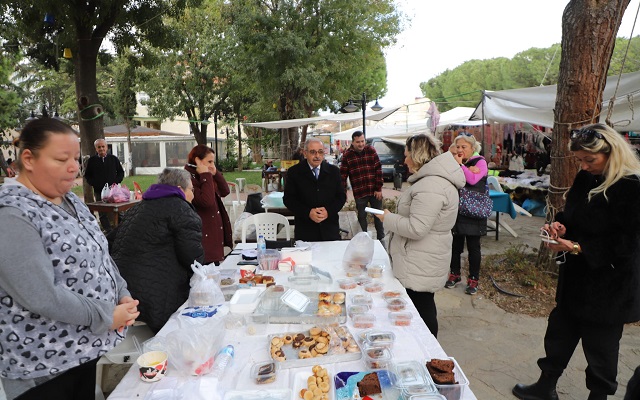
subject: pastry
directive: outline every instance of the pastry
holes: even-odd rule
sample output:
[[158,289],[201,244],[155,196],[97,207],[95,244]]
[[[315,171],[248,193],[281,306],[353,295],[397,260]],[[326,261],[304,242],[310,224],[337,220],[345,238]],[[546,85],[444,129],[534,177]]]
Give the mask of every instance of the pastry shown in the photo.
[[317,327],[313,327],[312,329],[311,327],[309,331],[310,335],[311,336],[316,336],[320,335],[321,331],[321,329]]
[[301,359],[311,358],[311,354],[308,349],[303,349],[299,351],[298,356]]
[[343,304],[345,300],[345,294],[341,292],[340,292],[333,294],[333,302],[337,304]]
[[295,341],[300,341],[300,342],[304,340],[305,336],[304,334],[300,333],[298,333],[294,338]]
[[361,397],[373,395],[382,393],[380,382],[377,374],[375,373],[370,373],[365,375],[357,384],[358,389]]
[[302,341],[294,340],[292,343],[292,347],[295,349],[297,349],[301,347],[302,345]]
[[274,282],[274,278],[271,276],[263,276],[262,279],[262,283],[267,284],[272,283]]
[[293,342],[293,337],[290,335],[285,335],[284,338],[284,342],[285,344],[289,344]]
[[425,364],[428,370],[435,383],[440,384],[456,384],[455,376],[453,372],[453,369],[455,365],[452,360],[433,359]]
[[427,362],[427,366],[430,366],[429,365],[435,369],[439,372],[452,372],[454,367],[455,366],[453,361],[451,360],[437,359],[432,359],[431,361]]
[[332,295],[326,292],[320,292],[318,297],[319,301],[323,301],[330,302],[332,299]]
[[311,337],[305,337],[302,343],[303,345],[308,347],[314,344],[315,344],[315,340]]

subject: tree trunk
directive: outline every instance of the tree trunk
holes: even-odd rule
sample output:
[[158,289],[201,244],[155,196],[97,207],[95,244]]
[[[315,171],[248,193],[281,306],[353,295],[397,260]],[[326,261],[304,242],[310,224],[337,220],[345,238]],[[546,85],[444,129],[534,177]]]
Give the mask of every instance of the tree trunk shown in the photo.
[[241,122],[241,117],[239,112],[237,113],[238,117],[238,151],[237,168],[240,173],[243,169],[243,164],[242,145],[242,140],[241,135],[242,137]]
[[[103,126],[103,108],[99,103],[96,81],[96,73],[97,55],[103,38],[95,38],[89,39],[91,34],[83,35],[78,33],[77,50],[73,57],[75,69],[74,75],[75,79],[76,96],[78,111],[78,120],[80,132],[81,146],[81,151],[84,157],[88,157],[95,152],[94,141],[104,137]],[[90,185],[85,181],[83,187],[85,202],[93,201],[93,191]]]
[[[568,149],[571,131],[587,124],[598,122],[602,107],[603,95],[608,70],[615,43],[615,39],[625,10],[631,0],[594,1],[590,0],[571,0],[564,11],[562,21],[562,49],[554,115],[553,145],[551,152],[551,172],[548,199],[549,210],[547,216],[547,221],[554,221],[556,213],[564,209],[565,201],[563,196],[572,184],[578,169],[577,165]],[[537,266],[551,271],[557,268],[547,248],[541,244]]]

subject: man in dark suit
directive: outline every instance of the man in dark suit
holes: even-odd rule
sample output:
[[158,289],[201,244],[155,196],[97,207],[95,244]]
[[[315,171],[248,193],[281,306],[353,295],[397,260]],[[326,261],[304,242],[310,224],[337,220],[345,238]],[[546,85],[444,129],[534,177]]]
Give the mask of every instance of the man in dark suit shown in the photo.
[[304,152],[305,159],[288,169],[287,178],[284,194],[284,205],[295,214],[295,239],[306,241],[325,241],[340,240],[338,212],[342,209],[346,201],[346,195],[342,183],[339,168],[324,162],[324,143],[318,139],[312,138],[305,141]]

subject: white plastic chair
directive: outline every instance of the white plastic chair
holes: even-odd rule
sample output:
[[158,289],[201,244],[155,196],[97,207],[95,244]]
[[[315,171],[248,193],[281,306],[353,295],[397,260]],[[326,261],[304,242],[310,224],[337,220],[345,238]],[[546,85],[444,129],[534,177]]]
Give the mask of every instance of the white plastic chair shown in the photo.
[[[238,213],[238,209],[243,209],[247,201],[240,200],[240,192],[239,188],[237,184],[232,182],[227,182],[230,189],[230,193],[223,201],[226,207],[232,209],[233,213],[234,219],[237,219]],[[235,200],[233,196],[235,192]]]
[[278,230],[278,225],[283,225],[286,233],[286,241],[291,239],[289,220],[285,216],[276,213],[259,213],[245,219],[243,222],[241,237],[242,243],[246,243],[247,229],[249,225],[255,225],[256,229],[256,239],[261,235],[267,240],[277,240]]

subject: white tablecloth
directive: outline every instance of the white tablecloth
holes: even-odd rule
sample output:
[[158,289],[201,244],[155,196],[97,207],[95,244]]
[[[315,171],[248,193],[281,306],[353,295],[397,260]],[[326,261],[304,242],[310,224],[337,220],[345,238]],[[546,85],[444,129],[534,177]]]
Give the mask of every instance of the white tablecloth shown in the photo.
[[[167,376],[157,383],[145,383],[139,379],[137,365],[132,367],[109,397],[110,400],[129,399],[224,399],[224,393],[230,390],[257,390],[289,388],[293,390],[297,374],[310,372],[310,367],[286,369],[281,369],[274,383],[258,385],[250,377],[251,366],[256,362],[269,360],[268,335],[289,332],[296,332],[312,326],[278,324],[269,324],[266,334],[251,336],[242,328],[227,330],[223,344],[233,344],[236,352],[234,362],[226,371],[221,382],[209,376],[195,377],[183,376],[169,367]],[[394,361],[424,361],[431,358],[443,358],[447,355],[428,329],[405,292],[404,297],[409,303],[407,310],[413,314],[412,325],[406,328],[390,325],[386,304],[380,293],[372,293],[373,303],[372,311],[376,316],[376,328],[393,331],[397,337],[392,352]],[[341,291],[336,280],[346,276],[342,268],[342,258],[349,241],[313,243],[313,265],[331,273],[334,282],[330,285],[325,277],[320,280],[319,291]],[[388,255],[380,243],[376,240],[373,263],[386,265],[383,277],[377,280],[384,283],[384,290],[404,290],[399,281],[392,276]],[[352,361],[323,365],[332,376],[342,371],[367,371],[363,359]],[[279,284],[286,284],[291,272],[270,271],[263,274],[273,275]],[[228,256],[220,268],[235,268],[241,256]],[[170,320],[157,335],[163,336],[175,328]],[[354,328],[350,318],[346,323],[352,334],[356,335],[362,330]],[[477,399],[468,387],[462,399]],[[359,286],[352,290],[347,290],[347,298],[354,293],[365,293]],[[239,248],[255,247],[255,244],[238,244]],[[292,400],[300,399],[297,393],[292,393]],[[322,364],[322,359],[318,359],[318,364]]]

